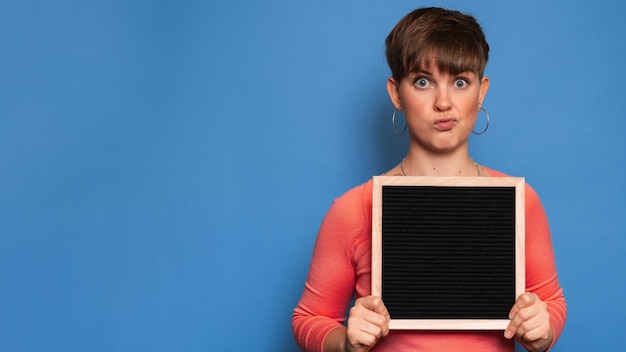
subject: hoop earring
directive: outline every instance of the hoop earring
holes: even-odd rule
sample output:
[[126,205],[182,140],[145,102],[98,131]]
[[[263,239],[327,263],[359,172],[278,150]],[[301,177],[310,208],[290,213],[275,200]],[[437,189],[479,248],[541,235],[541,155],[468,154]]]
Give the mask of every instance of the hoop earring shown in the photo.
[[407,128],[407,127],[406,123],[403,129],[401,130],[403,131],[398,131],[395,124],[396,110],[394,109],[392,116],[392,126],[394,134],[399,135],[403,135]]
[[475,132],[473,129],[472,132],[476,135],[481,135],[485,133],[488,129],[490,123],[490,119],[489,115],[486,110],[482,107],[479,109],[481,110],[485,113],[487,121],[487,123],[483,130],[480,132]]

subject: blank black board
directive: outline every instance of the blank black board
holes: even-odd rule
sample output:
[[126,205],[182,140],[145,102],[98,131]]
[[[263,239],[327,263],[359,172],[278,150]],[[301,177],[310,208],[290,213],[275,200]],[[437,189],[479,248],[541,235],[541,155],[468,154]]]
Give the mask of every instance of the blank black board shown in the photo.
[[[505,328],[509,311],[521,291],[518,278],[519,221],[523,214],[523,178],[451,178],[377,177],[374,186],[373,213],[379,219],[373,219],[373,244],[381,247],[377,250],[373,247],[373,253],[379,253],[379,260],[373,260],[379,267],[375,276],[380,276],[379,288],[380,294],[391,315],[393,326],[404,328],[410,323],[417,323],[416,328],[428,328],[432,322],[437,329],[444,328],[488,329]],[[375,239],[377,229],[381,230],[379,238]]]

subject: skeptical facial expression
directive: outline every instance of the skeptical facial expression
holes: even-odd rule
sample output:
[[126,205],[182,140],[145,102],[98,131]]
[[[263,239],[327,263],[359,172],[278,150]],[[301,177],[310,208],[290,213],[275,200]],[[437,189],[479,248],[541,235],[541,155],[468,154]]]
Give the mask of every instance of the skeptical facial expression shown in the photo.
[[436,152],[450,152],[462,147],[467,147],[468,138],[474,126],[479,111],[489,85],[487,77],[480,79],[475,72],[464,72],[454,75],[439,71],[435,65],[431,65],[428,69],[411,73],[398,83],[393,78],[389,79],[387,87],[393,103],[398,110],[403,110],[410,135],[410,142],[413,147],[423,148]]

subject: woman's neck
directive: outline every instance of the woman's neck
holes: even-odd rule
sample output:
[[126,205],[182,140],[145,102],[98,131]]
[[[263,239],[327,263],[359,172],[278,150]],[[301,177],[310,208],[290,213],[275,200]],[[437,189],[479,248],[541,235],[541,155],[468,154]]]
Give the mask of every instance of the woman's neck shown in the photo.
[[409,150],[406,156],[399,165],[401,174],[409,176],[463,176],[468,177],[483,176],[487,176],[487,172],[481,168],[478,164],[471,159],[466,150],[460,150],[454,153],[442,154],[422,152],[413,150]]

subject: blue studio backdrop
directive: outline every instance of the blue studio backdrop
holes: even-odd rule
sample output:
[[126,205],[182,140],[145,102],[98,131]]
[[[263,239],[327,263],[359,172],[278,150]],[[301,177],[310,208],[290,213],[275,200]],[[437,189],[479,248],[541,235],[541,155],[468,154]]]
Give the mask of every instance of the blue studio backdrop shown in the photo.
[[492,84],[484,105],[492,118],[486,135],[471,137],[471,156],[481,164],[524,178],[539,192],[550,220],[560,279],[568,304],[568,322],[555,351],[620,350],[625,308],[626,237],[622,222],[626,205],[625,110],[626,74],[622,67],[626,51],[626,1],[437,1],[324,0],[320,1],[122,0],[0,0],[0,351],[297,351],[291,332],[291,315],[302,291],[318,227],[332,200],[348,189],[398,164],[406,150],[406,138],[393,135],[390,121],[392,109],[384,86],[389,73],[383,56],[383,41],[392,26],[411,9],[427,5],[450,7],[475,14],[483,26],[492,49],[487,72]]

